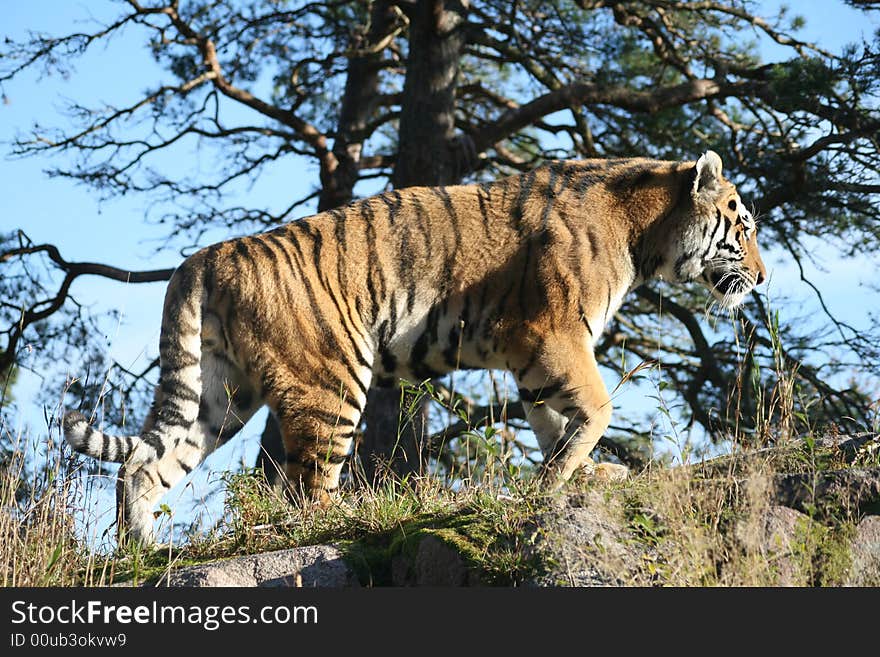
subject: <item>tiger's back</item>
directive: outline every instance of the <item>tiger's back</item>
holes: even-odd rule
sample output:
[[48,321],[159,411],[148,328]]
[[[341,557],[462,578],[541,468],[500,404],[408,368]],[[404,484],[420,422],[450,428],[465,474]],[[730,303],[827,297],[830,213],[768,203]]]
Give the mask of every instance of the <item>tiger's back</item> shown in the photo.
[[[292,487],[323,503],[334,493],[372,382],[389,385],[401,378],[419,381],[462,368],[498,368],[512,371],[553,481],[563,481],[584,464],[610,419],[611,408],[591,348],[629,290],[655,274],[679,280],[702,279],[722,301],[733,295],[727,272],[724,294],[711,279],[715,260],[724,255],[736,275],[738,299],[764,276],[749,216],[732,187],[721,177],[720,162],[707,154],[697,164],[643,160],[554,162],[525,174],[486,184],[391,191],[254,236],[231,240],[203,249],[183,263],[168,286],[160,347],[161,373],[154,406],[140,436],[116,438],[91,429],[78,413],[65,417],[67,439],[82,452],[127,462],[121,478],[122,511],[136,539],[150,540],[152,506],[166,489],[237,431],[264,402],[279,418],[286,454],[284,469]],[[711,246],[728,242],[730,253]]]

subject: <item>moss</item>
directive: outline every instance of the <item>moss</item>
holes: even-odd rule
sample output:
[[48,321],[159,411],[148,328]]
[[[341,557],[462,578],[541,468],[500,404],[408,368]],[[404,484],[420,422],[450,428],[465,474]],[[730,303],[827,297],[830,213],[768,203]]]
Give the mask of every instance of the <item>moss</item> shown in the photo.
[[796,526],[795,539],[792,546],[793,558],[805,576],[806,581],[812,586],[838,586],[844,583],[851,567],[851,544],[856,528],[850,521],[826,525],[805,518]]
[[511,505],[500,515],[483,508],[468,508],[455,512],[427,514],[408,520],[391,530],[368,534],[341,544],[344,555],[357,574],[361,583],[368,586],[392,585],[395,567],[412,571],[421,542],[432,536],[459,554],[464,565],[484,584],[499,585],[511,585],[519,583],[540,570],[540,558],[536,553],[527,555],[520,549],[527,517],[525,510]]

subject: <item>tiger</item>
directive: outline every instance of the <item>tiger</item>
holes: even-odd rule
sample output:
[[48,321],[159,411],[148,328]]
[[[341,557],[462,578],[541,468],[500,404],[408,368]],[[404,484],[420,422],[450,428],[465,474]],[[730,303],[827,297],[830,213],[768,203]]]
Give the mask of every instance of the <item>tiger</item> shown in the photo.
[[391,190],[254,235],[230,239],[195,252],[174,271],[166,291],[159,343],[160,371],[153,403],[138,436],[114,436],[91,427],[85,415],[73,409],[63,416],[64,435],[73,450],[107,462],[122,462],[117,486],[120,532],[145,545],[153,541],[153,508],[164,494],[219,446],[231,439],[257,410],[267,404],[279,422],[286,456],[281,469],[302,501],[327,506],[339,496],[340,473],[351,450],[370,386],[431,379],[458,369],[496,369],[510,372],[543,456],[540,477],[558,489],[579,469],[616,478],[626,475],[624,465],[594,464],[589,456],[609,425],[613,407],[594,355],[594,345],[630,290],[652,279],[701,283],[723,308],[735,308],[767,274],[758,249],[755,220],[723,173],[721,157],[709,150],[694,161],[679,162],[637,158],[550,161],[530,171],[489,182]]

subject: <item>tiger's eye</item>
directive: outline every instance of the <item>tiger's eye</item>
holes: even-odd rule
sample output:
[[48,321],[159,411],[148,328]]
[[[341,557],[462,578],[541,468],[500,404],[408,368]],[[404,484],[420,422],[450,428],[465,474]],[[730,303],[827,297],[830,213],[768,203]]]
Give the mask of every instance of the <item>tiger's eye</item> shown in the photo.
[[735,211],[737,208],[737,203],[735,200],[731,200],[730,202],[729,200],[728,206],[730,209]]

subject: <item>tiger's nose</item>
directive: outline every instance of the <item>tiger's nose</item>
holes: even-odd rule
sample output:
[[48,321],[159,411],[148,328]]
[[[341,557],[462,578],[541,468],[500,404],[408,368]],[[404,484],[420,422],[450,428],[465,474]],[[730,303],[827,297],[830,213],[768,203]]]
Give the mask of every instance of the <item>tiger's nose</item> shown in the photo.
[[759,285],[763,283],[765,279],[765,275],[763,269],[762,269],[757,272],[755,285]]

